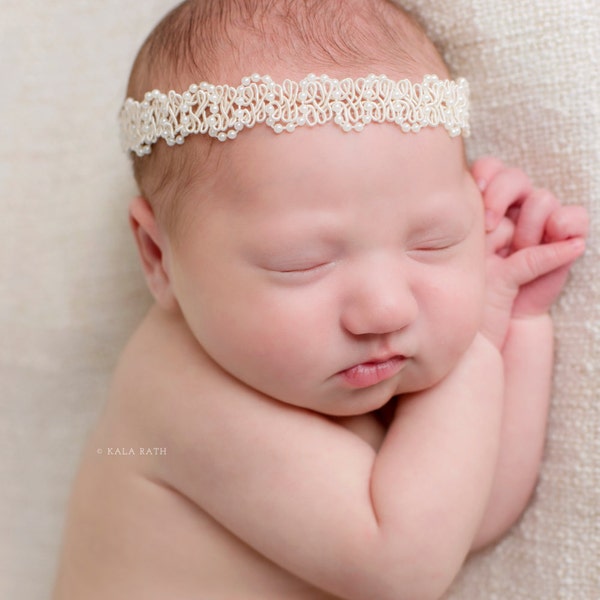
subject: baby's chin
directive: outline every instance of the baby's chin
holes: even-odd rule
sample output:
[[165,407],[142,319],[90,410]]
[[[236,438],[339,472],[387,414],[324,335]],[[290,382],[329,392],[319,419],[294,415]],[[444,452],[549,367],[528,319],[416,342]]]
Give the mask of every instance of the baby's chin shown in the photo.
[[458,363],[463,354],[458,354],[457,356],[442,362],[435,362],[435,364],[424,364],[417,359],[410,359],[414,362],[401,374],[404,376],[399,378],[392,396],[401,396],[407,394],[421,392],[433,387],[443,380],[454,368]]

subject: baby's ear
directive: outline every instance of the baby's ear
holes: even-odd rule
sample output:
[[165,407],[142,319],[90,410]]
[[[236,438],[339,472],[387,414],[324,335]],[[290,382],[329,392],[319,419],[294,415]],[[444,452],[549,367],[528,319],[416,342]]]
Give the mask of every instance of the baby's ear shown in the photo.
[[163,309],[171,311],[177,307],[177,302],[174,295],[166,262],[166,239],[159,229],[153,209],[145,198],[139,196],[132,199],[129,206],[129,221],[136,243],[147,285],[156,301]]

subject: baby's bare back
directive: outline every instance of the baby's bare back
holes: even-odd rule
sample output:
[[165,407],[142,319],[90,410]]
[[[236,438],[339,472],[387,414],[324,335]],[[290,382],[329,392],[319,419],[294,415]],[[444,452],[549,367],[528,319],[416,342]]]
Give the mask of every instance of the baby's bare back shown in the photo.
[[231,600],[332,599],[263,557],[231,534],[188,498],[162,481],[159,474],[169,454],[177,452],[178,424],[186,425],[187,417],[181,406],[193,407],[192,403],[173,403],[168,411],[173,435],[164,436],[164,425],[159,440],[155,420],[164,418],[155,400],[164,390],[164,402],[169,403],[169,390],[176,390],[186,368],[185,345],[174,327],[153,309],[132,338],[119,363],[109,401],[87,443],[71,497],[59,572],[53,600],[97,599],[126,600]]

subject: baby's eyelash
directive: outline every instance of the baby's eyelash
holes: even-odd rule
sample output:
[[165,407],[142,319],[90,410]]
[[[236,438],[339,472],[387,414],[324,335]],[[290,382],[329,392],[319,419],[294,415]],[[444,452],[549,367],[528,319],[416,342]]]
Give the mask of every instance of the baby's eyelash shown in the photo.
[[313,265],[307,266],[298,267],[286,269],[275,269],[275,272],[287,274],[287,273],[291,274],[296,273],[304,273],[313,272],[325,267],[330,263],[325,262],[319,263]]
[[420,251],[439,251],[448,249],[456,245],[456,242],[449,243],[427,244],[422,245],[414,249]]
[[297,283],[311,282],[320,279],[333,266],[334,262],[321,262],[321,263],[299,267],[289,268],[273,268],[267,269],[274,277],[282,282]]
[[416,258],[420,256],[424,259],[431,259],[440,258],[447,256],[451,256],[454,250],[460,246],[463,240],[461,239],[453,239],[451,240],[443,240],[418,243],[408,249],[408,256],[412,255]]

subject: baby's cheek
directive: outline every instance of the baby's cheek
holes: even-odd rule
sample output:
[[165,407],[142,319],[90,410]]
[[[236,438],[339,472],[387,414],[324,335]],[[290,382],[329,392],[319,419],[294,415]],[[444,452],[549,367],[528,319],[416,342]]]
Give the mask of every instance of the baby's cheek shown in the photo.
[[482,322],[485,292],[485,279],[483,269],[473,264],[470,270],[461,270],[454,273],[453,281],[449,284],[444,302],[445,308],[445,318],[442,326],[445,330],[445,338],[448,342],[448,350],[453,360],[459,358],[468,347],[479,330]]

